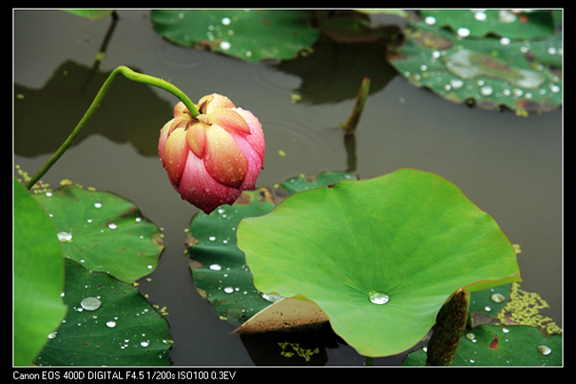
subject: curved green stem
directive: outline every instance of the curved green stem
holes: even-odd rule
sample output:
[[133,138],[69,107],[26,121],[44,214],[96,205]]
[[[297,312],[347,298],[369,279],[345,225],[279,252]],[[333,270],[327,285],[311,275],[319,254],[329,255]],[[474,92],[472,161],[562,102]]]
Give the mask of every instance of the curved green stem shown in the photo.
[[136,72],[125,66],[120,66],[113,70],[101,88],[90,106],[77,126],[61,146],[36,174],[26,183],[25,187],[29,190],[51,167],[64,153],[80,133],[86,124],[98,107],[114,81],[119,75],[123,75],[130,80],[158,87],[171,93],[180,99],[185,105],[193,118],[200,114],[196,107],[184,93],[172,84],[158,78]]

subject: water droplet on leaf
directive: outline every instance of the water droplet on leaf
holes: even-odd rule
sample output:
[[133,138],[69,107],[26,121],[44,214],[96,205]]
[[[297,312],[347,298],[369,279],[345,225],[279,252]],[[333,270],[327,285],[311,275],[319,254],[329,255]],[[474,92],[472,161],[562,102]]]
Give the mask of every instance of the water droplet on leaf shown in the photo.
[[538,345],[538,349],[541,354],[545,356],[549,355],[552,351],[550,347],[544,345],[540,345],[539,347]]
[[83,309],[90,311],[94,311],[98,309],[101,305],[101,301],[98,298],[94,297],[86,297],[80,303]]
[[384,293],[380,292],[374,292],[370,294],[369,298],[372,303],[380,305],[385,304],[389,301],[389,296]]
[[57,236],[60,242],[64,243],[66,242],[70,242],[72,239],[72,234],[68,232],[64,232],[65,231],[57,233]]

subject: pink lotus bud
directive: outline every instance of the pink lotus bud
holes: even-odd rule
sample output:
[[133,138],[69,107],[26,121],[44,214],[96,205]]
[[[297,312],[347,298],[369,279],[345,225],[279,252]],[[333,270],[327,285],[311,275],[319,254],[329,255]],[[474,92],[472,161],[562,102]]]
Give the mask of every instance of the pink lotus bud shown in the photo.
[[236,107],[227,97],[215,94],[202,97],[197,106],[200,114],[194,119],[181,101],[174,108],[174,118],[164,125],[160,133],[159,154],[172,185],[180,194],[182,198],[208,213],[223,204],[232,204],[244,190],[254,189],[257,178],[262,168],[265,155],[265,145],[263,132],[259,121],[251,112]]

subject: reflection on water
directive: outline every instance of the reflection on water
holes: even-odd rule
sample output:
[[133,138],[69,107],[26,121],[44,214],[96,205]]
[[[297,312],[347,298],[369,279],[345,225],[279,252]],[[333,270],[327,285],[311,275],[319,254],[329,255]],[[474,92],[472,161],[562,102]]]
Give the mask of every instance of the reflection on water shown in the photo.
[[[89,68],[75,62],[68,60],[55,70],[53,75],[41,89],[31,89],[16,83],[14,87],[15,94],[14,123],[17,128],[14,132],[14,152],[22,156],[31,157],[55,152],[76,126],[82,117],[111,72],[94,72]],[[173,107],[154,93],[149,86],[129,81],[123,78],[118,78],[101,105],[74,144],[77,145],[90,134],[100,134],[117,143],[131,142],[140,154],[147,156],[157,156],[157,145],[160,129],[172,116]]]
[[[524,290],[538,293],[551,305],[548,314],[560,327],[562,319],[562,224],[562,111],[520,118],[512,114],[483,111],[447,102],[425,90],[414,88],[390,70],[379,43],[345,45],[322,40],[314,46],[313,54],[283,63],[245,63],[222,55],[172,46],[152,32],[147,11],[121,11],[100,69],[91,74],[95,54],[109,25],[106,21],[95,24],[64,12],[20,11],[15,20],[15,56],[14,141],[15,161],[32,175],[72,131],[111,70],[120,65],[169,80],[196,100],[208,93],[221,92],[256,114],[262,123],[267,143],[267,157],[257,186],[271,186],[303,173],[312,176],[324,171],[355,170],[362,178],[375,177],[402,167],[413,167],[437,173],[458,185],[470,199],[493,216],[513,243],[520,244],[523,251],[519,258]],[[229,333],[235,328],[219,318],[194,287],[185,254],[185,231],[197,210],[181,200],[171,187],[156,154],[160,127],[172,116],[174,100],[163,92],[119,77],[79,139],[44,178],[55,188],[65,177],[83,185],[117,193],[136,203],[145,215],[163,228],[165,249],[157,270],[137,287],[155,303],[167,309],[174,344],[170,355],[175,365],[259,365],[267,348],[258,340],[249,340]],[[288,337],[269,343],[279,361],[291,364],[300,355],[289,343],[300,343],[301,353],[322,365],[362,365],[365,361],[353,349],[328,337],[329,342],[315,354],[315,334],[310,344]],[[338,125],[348,117],[363,77],[371,77],[371,89],[357,133],[345,141]],[[62,44],[61,41],[85,41],[91,38],[98,44]],[[375,365],[399,363],[398,359],[375,359]],[[31,87],[48,70],[44,85]],[[301,95],[300,101],[292,103],[291,94]]]

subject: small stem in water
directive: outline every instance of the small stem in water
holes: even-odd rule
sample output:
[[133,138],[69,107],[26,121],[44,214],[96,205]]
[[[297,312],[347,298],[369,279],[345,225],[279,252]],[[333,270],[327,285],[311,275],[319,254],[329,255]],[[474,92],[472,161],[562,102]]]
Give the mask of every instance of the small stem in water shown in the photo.
[[36,174],[26,183],[25,187],[29,190],[51,167],[64,153],[80,133],[86,124],[98,107],[114,81],[119,75],[123,75],[130,80],[158,87],[171,93],[177,97],[183,102],[193,118],[200,114],[196,107],[191,101],[186,94],[173,85],[161,79],[151,76],[135,72],[129,68],[124,66],[120,66],[113,70],[101,88],[90,106],[77,126],[61,146]]
[[351,114],[346,122],[341,125],[346,135],[347,134],[351,134],[355,132],[364,108],[370,85],[370,80],[367,76],[363,80],[357,96],[355,105]]

